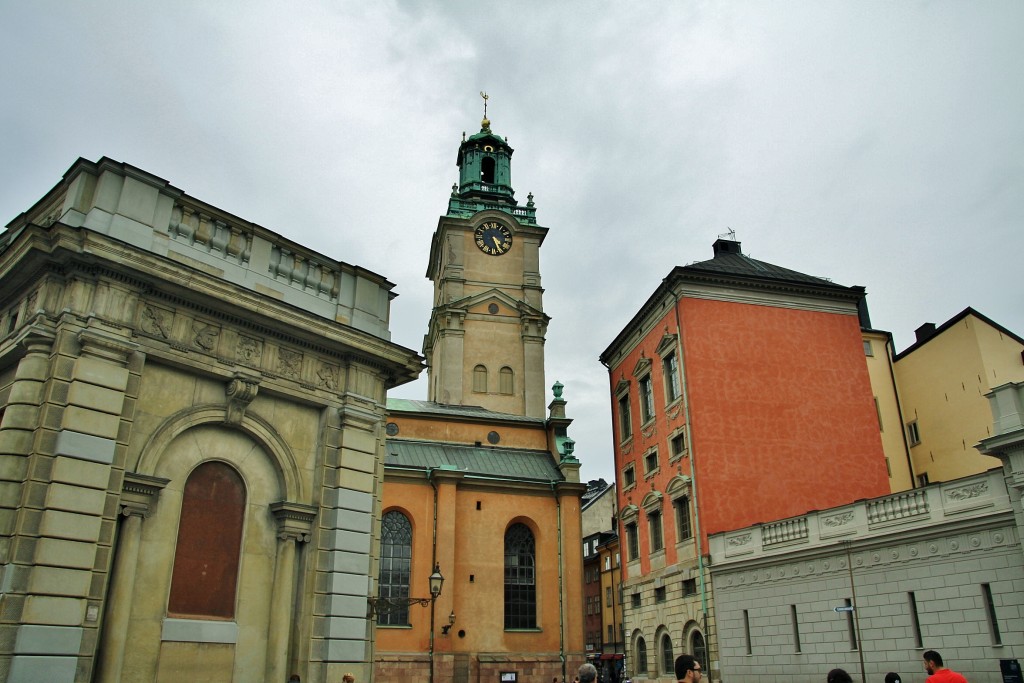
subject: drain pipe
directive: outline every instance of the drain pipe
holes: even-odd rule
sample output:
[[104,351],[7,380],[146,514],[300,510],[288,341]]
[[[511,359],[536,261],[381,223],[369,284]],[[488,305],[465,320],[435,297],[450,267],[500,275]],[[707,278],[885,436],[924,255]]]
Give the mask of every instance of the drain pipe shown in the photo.
[[701,604],[705,641],[707,652],[711,652],[711,633],[708,621],[708,606],[704,559],[702,549],[702,536],[698,498],[698,489],[695,473],[695,455],[692,439],[692,425],[685,369],[686,364],[682,342],[682,329],[679,308],[679,296],[673,289],[674,305],[674,311],[677,325],[676,346],[679,357],[678,370],[682,394],[686,426],[686,438],[689,455],[690,476],[692,485],[693,507],[695,531],[695,539],[698,563]]
[[563,600],[564,590],[563,565],[562,527],[561,520],[561,509],[560,498],[556,489],[557,483],[553,481],[550,485],[556,504],[556,508],[558,547],[558,583],[559,605],[559,626],[560,656],[562,676],[563,681],[567,680],[567,673],[564,638],[565,634],[564,629],[564,604]]
[[[436,482],[433,478],[432,473],[437,468],[428,468],[426,474],[427,478],[433,489],[433,511],[432,534],[432,557],[431,566],[437,567],[437,533],[438,511],[438,490]],[[432,600],[430,606],[429,660],[429,682],[434,683],[434,674],[435,608],[436,600]]]

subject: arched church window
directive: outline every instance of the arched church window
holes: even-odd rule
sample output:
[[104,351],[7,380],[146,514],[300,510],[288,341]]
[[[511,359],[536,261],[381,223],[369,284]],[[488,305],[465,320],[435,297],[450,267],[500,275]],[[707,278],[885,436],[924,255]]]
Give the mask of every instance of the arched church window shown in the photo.
[[[381,603],[389,606],[378,614],[378,625],[408,625],[409,608],[407,604],[401,604],[405,598],[409,598],[410,586],[412,538],[412,526],[406,515],[398,511],[389,511],[382,516],[381,551],[378,584]],[[397,604],[388,603],[388,599],[397,599]]]
[[478,365],[474,367],[473,376],[473,391],[483,393],[487,392],[487,368],[483,365]]
[[505,394],[512,394],[514,390],[514,375],[513,370],[509,367],[506,366],[501,368],[500,373],[500,393]]
[[483,157],[481,165],[481,180],[485,183],[495,183],[495,168],[496,164],[494,158],[490,157]]
[[184,487],[167,613],[176,616],[234,619],[246,496],[245,485],[237,471],[225,463],[211,460],[196,467],[189,476]]
[[519,629],[536,628],[535,540],[533,534],[527,526],[521,523],[515,523],[505,532],[504,547],[504,564],[505,570],[504,593],[504,625],[506,629]]

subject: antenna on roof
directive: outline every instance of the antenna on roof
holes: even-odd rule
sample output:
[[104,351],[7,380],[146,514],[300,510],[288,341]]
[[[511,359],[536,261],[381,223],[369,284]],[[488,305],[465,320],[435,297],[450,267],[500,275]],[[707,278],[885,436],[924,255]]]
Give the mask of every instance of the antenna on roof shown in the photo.
[[727,232],[718,234],[718,238],[726,238],[732,241],[736,241],[736,233],[734,229],[732,229],[727,226]]

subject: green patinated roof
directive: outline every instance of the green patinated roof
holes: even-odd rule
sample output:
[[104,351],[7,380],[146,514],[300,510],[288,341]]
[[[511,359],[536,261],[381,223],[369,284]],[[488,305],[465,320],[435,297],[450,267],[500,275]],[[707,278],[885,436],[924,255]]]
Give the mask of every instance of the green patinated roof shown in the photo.
[[460,417],[537,424],[543,424],[545,419],[497,412],[478,406],[444,404],[435,402],[400,398],[387,398],[387,411],[398,412],[405,412],[452,417]]
[[531,480],[539,482],[558,482],[564,480],[551,454],[547,451],[462,445],[436,442],[389,439],[386,443],[385,465],[425,469],[447,467],[467,474],[517,480]]

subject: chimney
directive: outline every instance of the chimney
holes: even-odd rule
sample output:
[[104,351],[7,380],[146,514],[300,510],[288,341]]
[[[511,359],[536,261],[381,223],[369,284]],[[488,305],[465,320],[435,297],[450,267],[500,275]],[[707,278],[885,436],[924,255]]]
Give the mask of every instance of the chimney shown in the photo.
[[922,325],[915,330],[916,340],[919,343],[926,341],[929,338],[934,335],[936,328],[936,324],[928,322]]
[[714,256],[717,257],[721,255],[734,254],[742,254],[741,249],[741,243],[738,241],[722,238],[718,238],[713,245]]

